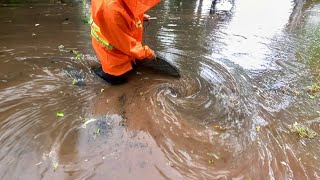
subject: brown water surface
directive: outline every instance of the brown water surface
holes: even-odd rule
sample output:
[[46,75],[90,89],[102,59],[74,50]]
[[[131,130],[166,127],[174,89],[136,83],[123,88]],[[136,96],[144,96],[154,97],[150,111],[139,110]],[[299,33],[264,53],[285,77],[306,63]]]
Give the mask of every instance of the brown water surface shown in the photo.
[[[319,94],[309,92],[307,87],[319,81],[320,53],[320,4],[315,1],[263,0],[255,2],[246,0],[220,1],[213,7],[211,0],[194,0],[188,1],[164,0],[148,13],[157,18],[146,25],[144,42],[167,58],[181,70],[182,78],[176,79],[146,70],[141,70],[131,76],[127,85],[111,86],[104,83],[92,73],[91,68],[100,65],[91,46],[89,27],[83,22],[84,6],[79,2],[63,4],[63,0],[28,4],[0,4],[0,178],[2,179],[277,179],[320,179],[320,149],[319,135],[312,139],[298,137],[290,131],[290,125],[298,122],[320,133]],[[64,113],[63,118],[55,115],[60,111]],[[79,53],[78,59],[71,49]]]

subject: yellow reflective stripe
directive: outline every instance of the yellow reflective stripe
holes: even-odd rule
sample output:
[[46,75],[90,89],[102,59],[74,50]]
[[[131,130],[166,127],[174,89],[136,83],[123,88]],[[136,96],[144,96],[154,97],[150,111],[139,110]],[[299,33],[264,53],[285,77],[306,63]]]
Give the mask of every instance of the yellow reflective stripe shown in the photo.
[[90,24],[92,28],[94,28],[95,31],[100,33],[100,29],[99,26],[96,25],[93,20],[91,16],[90,20]]
[[93,17],[91,17],[89,22],[91,26],[91,35],[100,43],[108,49],[111,50],[114,48],[108,41],[100,37],[97,33],[97,32],[100,33],[100,29],[94,22],[92,18]]
[[98,36],[98,35],[93,28],[92,30],[91,28],[91,35],[100,43],[108,49],[111,50],[114,48],[109,42]]

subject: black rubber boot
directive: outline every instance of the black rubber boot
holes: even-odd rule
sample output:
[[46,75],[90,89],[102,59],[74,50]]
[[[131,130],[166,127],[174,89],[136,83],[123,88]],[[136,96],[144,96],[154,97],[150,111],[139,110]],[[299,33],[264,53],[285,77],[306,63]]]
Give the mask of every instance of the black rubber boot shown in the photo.
[[102,70],[102,67],[98,67],[100,68],[93,69],[94,73],[104,80],[108,83],[112,85],[118,85],[123,84],[127,82],[127,76],[125,73],[124,75],[116,76],[106,73]]

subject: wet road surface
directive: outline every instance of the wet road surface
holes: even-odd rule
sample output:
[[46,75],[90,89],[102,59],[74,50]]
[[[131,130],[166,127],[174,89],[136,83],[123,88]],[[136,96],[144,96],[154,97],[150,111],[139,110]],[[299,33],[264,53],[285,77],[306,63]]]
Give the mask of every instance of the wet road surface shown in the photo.
[[[145,43],[168,59],[180,69],[182,75],[180,79],[168,77],[148,70],[141,70],[131,76],[127,84],[119,86],[109,86],[96,77],[90,68],[99,65],[91,46],[89,27],[83,21],[84,7],[81,3],[61,4],[44,3],[38,4],[0,5],[0,124],[0,179],[233,179],[320,179],[319,160],[319,137],[309,138],[300,138],[289,129],[296,121],[320,133],[319,91],[310,91],[310,86],[319,84],[320,48],[320,4],[314,1],[265,1],[253,2],[245,0],[219,1],[214,5],[208,0],[196,0],[188,2],[164,0],[148,13],[152,16],[158,18],[145,27]],[[64,117],[57,117],[57,112],[64,112]]]

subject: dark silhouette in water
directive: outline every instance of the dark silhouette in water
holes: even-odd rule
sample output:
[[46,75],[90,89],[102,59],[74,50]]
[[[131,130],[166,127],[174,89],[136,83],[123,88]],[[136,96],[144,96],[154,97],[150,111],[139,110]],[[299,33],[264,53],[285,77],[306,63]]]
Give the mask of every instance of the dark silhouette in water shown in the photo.
[[214,14],[215,12],[215,7],[217,3],[217,0],[213,0],[211,6],[210,10],[210,14]]

